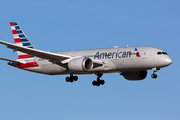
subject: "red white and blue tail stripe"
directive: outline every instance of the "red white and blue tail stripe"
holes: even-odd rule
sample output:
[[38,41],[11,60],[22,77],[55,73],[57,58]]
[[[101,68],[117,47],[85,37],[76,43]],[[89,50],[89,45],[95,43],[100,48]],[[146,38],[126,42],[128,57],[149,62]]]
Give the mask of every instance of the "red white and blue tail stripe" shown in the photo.
[[[25,47],[34,49],[34,47],[25,34],[18,24],[15,22],[10,22],[11,27],[13,36],[14,37],[14,41],[16,45],[23,46]],[[31,55],[18,51],[17,50],[18,57],[19,59],[30,58],[31,58]]]

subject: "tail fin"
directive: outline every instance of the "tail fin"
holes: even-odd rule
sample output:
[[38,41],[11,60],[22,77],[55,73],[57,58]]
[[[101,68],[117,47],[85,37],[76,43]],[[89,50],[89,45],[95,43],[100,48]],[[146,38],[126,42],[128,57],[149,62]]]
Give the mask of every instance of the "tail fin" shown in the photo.
[[[16,22],[10,22],[11,27],[13,36],[14,37],[14,41],[16,45],[23,46],[25,47],[34,49],[34,47],[30,41],[20,27]],[[17,50],[18,57],[19,59],[30,58],[31,56],[31,55],[18,51]]]

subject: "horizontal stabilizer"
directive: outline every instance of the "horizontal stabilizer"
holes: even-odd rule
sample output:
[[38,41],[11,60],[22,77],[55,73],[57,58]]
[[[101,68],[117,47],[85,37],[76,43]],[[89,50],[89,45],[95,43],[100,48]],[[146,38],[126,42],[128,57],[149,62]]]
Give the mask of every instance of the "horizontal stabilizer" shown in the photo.
[[12,62],[19,64],[23,63],[22,62],[14,60],[7,59],[3,58],[0,58],[0,60],[2,60]]

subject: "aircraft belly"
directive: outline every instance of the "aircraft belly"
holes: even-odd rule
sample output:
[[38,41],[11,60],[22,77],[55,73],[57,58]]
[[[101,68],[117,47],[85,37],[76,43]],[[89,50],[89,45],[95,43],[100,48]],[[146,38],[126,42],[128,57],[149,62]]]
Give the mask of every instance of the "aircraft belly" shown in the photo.
[[41,66],[41,71],[42,71],[47,74],[53,74],[51,75],[55,74],[59,74],[65,71],[65,68],[62,67],[55,64],[45,64]]
[[65,70],[66,69],[58,65],[54,64],[53,63],[48,61],[49,60],[39,59],[41,58],[36,58],[36,60],[40,68],[40,70],[36,70],[36,72],[39,72],[45,74],[52,75],[56,75],[64,72]]
[[103,68],[101,69],[106,70],[115,70],[116,68],[117,67],[113,64],[112,60],[108,60],[103,62],[106,64],[103,64]]
[[130,58],[132,59],[128,58],[127,59],[125,58],[123,59],[115,59],[111,62],[116,66],[116,70],[121,70],[132,69],[136,69],[137,67],[137,65],[134,59]]
[[136,59],[136,63],[138,67],[138,68],[145,69],[150,69],[154,67],[155,65],[153,61],[151,59],[147,58],[138,58]]

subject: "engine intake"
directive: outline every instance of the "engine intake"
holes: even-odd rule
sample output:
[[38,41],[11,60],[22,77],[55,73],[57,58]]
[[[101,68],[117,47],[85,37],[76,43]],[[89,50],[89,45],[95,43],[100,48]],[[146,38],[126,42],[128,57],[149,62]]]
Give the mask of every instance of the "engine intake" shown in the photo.
[[142,80],[146,78],[147,74],[147,70],[144,70],[140,71],[133,71],[123,72],[122,74],[125,79],[130,80]]
[[80,58],[75,58],[69,61],[68,66],[69,69],[73,71],[80,71],[78,72],[85,71],[90,71],[93,67],[93,62],[90,58],[84,57],[78,57]]

